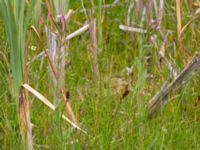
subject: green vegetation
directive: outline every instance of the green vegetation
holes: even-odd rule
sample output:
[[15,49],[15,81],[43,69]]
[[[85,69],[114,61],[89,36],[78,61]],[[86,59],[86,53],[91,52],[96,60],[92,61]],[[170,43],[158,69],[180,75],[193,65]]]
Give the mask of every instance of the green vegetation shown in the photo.
[[[58,100],[55,111],[51,110],[46,106],[34,95],[28,94],[30,117],[32,123],[33,145],[34,149],[162,149],[200,149],[200,80],[199,69],[191,74],[179,89],[172,92],[168,98],[169,102],[152,118],[148,119],[148,103],[152,98],[162,87],[165,81],[172,81],[190,61],[200,47],[200,1],[181,1],[180,5],[181,15],[181,32],[177,29],[178,19],[176,1],[164,1],[162,10],[160,6],[161,0],[157,3],[152,3],[152,9],[149,4],[152,0],[140,5],[134,0],[94,0],[94,14],[90,11],[93,0],[82,0],[78,1],[66,0],[49,1],[50,7],[48,5],[48,0],[26,1],[25,0],[12,2],[4,0],[0,0],[0,128],[0,149],[23,149],[24,147],[20,133],[18,114],[18,99],[20,86],[25,82],[54,103],[55,95]],[[38,54],[47,49],[49,45],[45,29],[45,25],[58,36],[58,51],[65,47],[65,69],[61,70],[47,54],[35,59]],[[82,27],[90,22],[90,29],[71,39],[63,44],[64,37]],[[63,25],[62,18],[59,23],[59,10],[61,1],[65,4],[62,8],[66,15],[71,8],[73,12],[67,23]],[[73,111],[71,118],[66,110],[66,104],[60,91],[64,88],[69,94],[69,101]],[[140,29],[144,29],[146,33],[124,31],[119,28],[120,24]],[[94,82],[94,69],[96,64],[94,58],[95,39],[98,52],[97,57],[98,73]],[[63,113],[76,124],[87,133],[75,129],[69,122],[62,119]],[[91,22],[96,20],[96,40],[92,33]],[[57,72],[51,71],[54,66],[63,79],[55,78]],[[65,82],[65,87],[61,87],[60,81]],[[59,85],[53,85],[56,79]],[[128,73],[127,72],[132,66],[133,70]],[[77,122],[72,119],[74,114]],[[169,63],[173,67],[170,71]],[[158,10],[154,9],[156,4]]]

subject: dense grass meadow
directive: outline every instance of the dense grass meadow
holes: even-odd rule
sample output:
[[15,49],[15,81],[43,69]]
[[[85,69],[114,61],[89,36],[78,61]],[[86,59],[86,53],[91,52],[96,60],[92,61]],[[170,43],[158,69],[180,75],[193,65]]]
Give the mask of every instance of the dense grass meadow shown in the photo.
[[[183,69],[189,67],[200,51],[200,0],[194,0],[61,0],[0,0],[0,149],[4,150],[27,149],[50,149],[54,150],[71,149],[96,149],[106,150],[114,149],[118,150],[151,149],[200,149],[200,64],[198,58],[195,68],[187,74],[183,81],[172,87],[167,96],[163,96],[169,84],[177,80]],[[156,112],[152,114],[151,100],[160,90],[161,96]]]

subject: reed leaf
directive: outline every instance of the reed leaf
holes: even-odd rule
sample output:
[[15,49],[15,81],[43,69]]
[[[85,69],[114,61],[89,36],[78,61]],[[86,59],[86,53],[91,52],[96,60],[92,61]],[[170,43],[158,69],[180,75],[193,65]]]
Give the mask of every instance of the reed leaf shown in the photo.
[[26,33],[28,27],[30,23],[31,13],[32,10],[35,3],[35,1],[31,0],[29,5],[25,0],[6,1],[8,0],[0,0],[0,13],[2,14],[2,18],[5,26],[5,29],[8,40],[9,49],[10,61],[11,71],[13,76],[14,90],[14,96],[18,98],[20,87],[23,81],[23,76],[25,61],[25,57],[24,53],[25,53]]

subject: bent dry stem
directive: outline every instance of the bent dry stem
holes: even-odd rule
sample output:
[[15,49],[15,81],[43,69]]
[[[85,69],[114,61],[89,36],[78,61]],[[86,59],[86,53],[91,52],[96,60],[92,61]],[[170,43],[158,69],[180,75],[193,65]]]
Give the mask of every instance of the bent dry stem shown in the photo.
[[170,83],[167,87],[162,89],[150,100],[149,105],[149,117],[152,117],[160,108],[160,107],[164,106],[167,102],[167,100],[169,93],[181,86],[182,82],[191,74],[191,72],[198,68],[199,68],[200,64],[200,55],[199,53],[195,55],[192,60],[183,70],[177,77],[174,81]]

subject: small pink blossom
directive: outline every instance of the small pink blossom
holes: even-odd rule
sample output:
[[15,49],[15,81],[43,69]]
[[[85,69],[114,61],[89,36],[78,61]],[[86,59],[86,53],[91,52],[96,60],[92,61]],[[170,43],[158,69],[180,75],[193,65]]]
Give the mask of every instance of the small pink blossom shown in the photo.
[[57,22],[61,22],[65,20],[63,19],[65,19],[63,14],[59,14],[56,16]]
[[152,17],[151,19],[151,23],[155,23],[155,21]]

